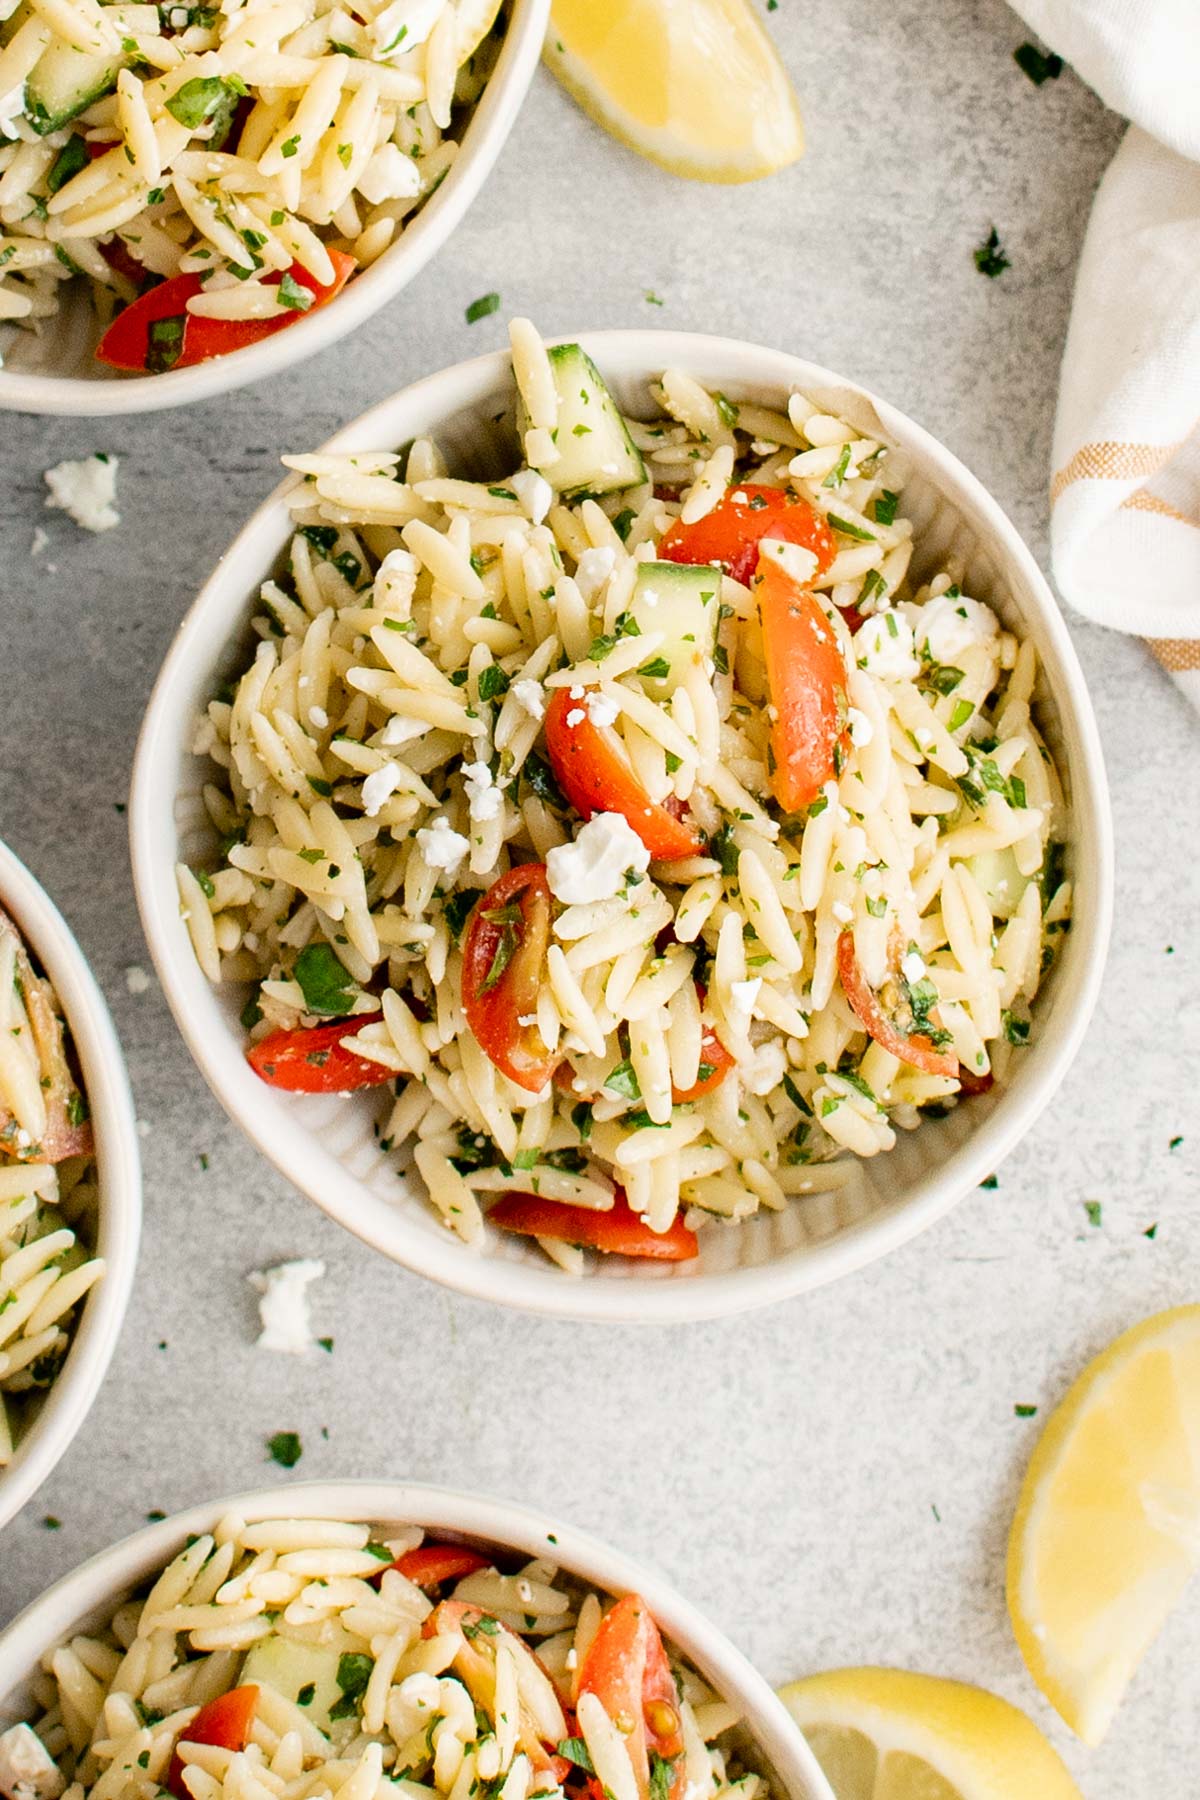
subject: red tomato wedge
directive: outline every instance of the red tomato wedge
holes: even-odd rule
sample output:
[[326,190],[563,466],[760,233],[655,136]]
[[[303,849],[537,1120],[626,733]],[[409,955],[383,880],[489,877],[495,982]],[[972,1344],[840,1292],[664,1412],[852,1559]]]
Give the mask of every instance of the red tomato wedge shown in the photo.
[[657,546],[660,559],[690,564],[717,563],[743,585],[749,585],[758,561],[758,544],[763,537],[779,538],[809,550],[817,557],[817,573],[823,572],[834,561],[835,545],[827,522],[806,500],[784,489],[741,483],[729,488],[719,503],[705,517],[688,526],[676,519]]
[[381,1014],[346,1017],[316,1027],[277,1031],[250,1047],[246,1058],[262,1079],[274,1087],[293,1092],[316,1093],[342,1093],[383,1085],[394,1079],[396,1072],[342,1047],[340,1040],[352,1036],[366,1025],[380,1022]]
[[561,1060],[561,1053],[549,1053],[535,1023],[521,1023],[536,1014],[539,989],[544,981],[553,905],[544,863],[520,864],[497,880],[472,910],[466,933],[463,956],[463,1004],[467,1022],[478,1043],[496,1067],[525,1090],[539,1093]]
[[702,1029],[702,1040],[700,1061],[701,1073],[696,1083],[686,1090],[672,1089],[672,1100],[677,1104],[694,1101],[713,1091],[720,1086],[734,1065],[734,1060],[719,1040],[710,1026],[704,1025]]
[[[660,1634],[645,1601],[637,1593],[624,1596],[604,1618],[587,1653],[578,1679],[579,1694],[592,1693],[600,1700],[611,1719],[619,1721],[641,1796],[649,1796],[651,1753],[671,1762],[681,1756],[684,1748],[676,1687]],[[672,1781],[671,1794],[682,1791],[682,1768]]]
[[908,1065],[927,1073],[954,1078],[960,1078],[960,1066],[955,1053],[939,1050],[928,1037],[920,1034],[905,1035],[887,1016],[861,971],[855,952],[852,931],[846,930],[839,938],[837,956],[839,976],[848,1003],[865,1030],[873,1041]]
[[668,808],[651,801],[610,728],[593,725],[582,702],[570,699],[570,690],[559,688],[550,701],[545,718],[546,745],[553,772],[567,800],[586,821],[599,812],[615,812],[624,817],[643,842],[653,859],[672,860],[698,854],[704,842],[695,826]]
[[490,1222],[504,1230],[518,1234],[569,1242],[610,1254],[667,1261],[689,1261],[698,1255],[697,1239],[678,1214],[669,1229],[662,1233],[653,1232],[631,1208],[619,1189],[612,1210],[602,1212],[521,1193],[507,1193],[486,1214]]
[[490,1566],[489,1558],[466,1546],[441,1543],[427,1543],[405,1553],[396,1559],[391,1566],[409,1580],[424,1588],[436,1587],[448,1581],[455,1580]]
[[774,716],[770,732],[775,765],[771,785],[778,803],[790,814],[804,811],[836,772],[838,748],[846,749],[847,673],[834,631],[816,598],[772,559],[762,559],[754,585],[761,617],[768,684]]
[[[296,263],[285,273],[312,297],[309,307],[280,310],[277,317],[248,320],[217,320],[187,314],[186,302],[204,289],[197,275],[180,275],[154,286],[118,314],[95,350],[97,360],[119,369],[157,372],[194,365],[259,342],[335,299],[357,266],[356,259],[338,250],[329,250],[335,278],[327,285],[319,284],[311,274]],[[283,272],[264,276],[264,286],[278,285],[283,279]]]
[[[252,1683],[234,1689],[203,1705],[180,1735],[181,1741],[238,1751],[243,1750],[247,1744],[259,1697],[259,1688]],[[172,1755],[166,1786],[178,1800],[192,1800],[183,1780],[183,1762],[177,1749]]]

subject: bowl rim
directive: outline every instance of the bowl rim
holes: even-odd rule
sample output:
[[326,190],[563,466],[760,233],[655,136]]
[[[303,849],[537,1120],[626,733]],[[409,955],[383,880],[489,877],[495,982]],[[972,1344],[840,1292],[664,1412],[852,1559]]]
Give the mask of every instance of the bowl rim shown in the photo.
[[106,1259],[106,1274],[89,1292],[60,1373],[7,1470],[0,1470],[0,1530],[30,1500],[76,1436],[102,1383],[118,1339],[130,1297],[137,1262],[142,1211],[140,1158],[134,1109],[124,1059],[106,1001],[79,944],[53,901],[13,851],[0,841],[0,904],[9,912],[55,988],[78,1055],[95,1134],[100,1193],[96,1249]]
[[[373,1195],[307,1131],[301,1136],[273,1093],[252,1089],[243,1059],[227,1058],[210,1042],[186,1003],[173,944],[180,932],[172,860],[163,867],[160,846],[174,842],[175,783],[159,780],[161,771],[177,768],[181,731],[174,698],[214,620],[221,620],[226,641],[246,613],[248,593],[267,543],[275,556],[286,541],[286,496],[298,478],[286,478],[244,524],[184,617],[154,685],[136,749],[130,794],[129,823],[135,890],[147,942],[170,1007],[203,1075],[225,1109],[284,1176],[354,1234],[401,1265],[474,1297],[577,1321],[678,1323],[724,1316],[774,1303],[860,1268],[917,1235],[984,1179],[1032,1125],[1059,1086],[1079,1046],[1097,998],[1112,921],[1114,842],[1103,758],[1087,685],[1059,608],[1034,558],[997,502],[952,452],[916,423],[860,384],[786,352],[705,334],[638,329],[585,333],[565,341],[579,342],[599,365],[644,379],[671,365],[701,369],[701,377],[738,385],[841,389],[873,405],[885,430],[921,459],[924,473],[987,533],[1030,603],[1052,653],[1047,673],[1063,722],[1079,749],[1072,767],[1075,852],[1088,858],[1090,885],[1080,899],[1068,946],[1073,982],[1056,997],[1056,1033],[1035,1040],[1023,1067],[1039,1071],[1038,1085],[1002,1092],[992,1114],[922,1184],[919,1195],[840,1230],[829,1238],[752,1267],[661,1281],[570,1277],[548,1264],[545,1270],[479,1256],[447,1232],[443,1238],[414,1226],[400,1209]],[[502,349],[412,383],[350,422],[321,447],[325,453],[406,441],[409,416],[453,416],[492,395],[511,376],[509,352]],[[249,574],[240,590],[231,572],[243,561]]]
[[287,330],[222,357],[158,375],[105,378],[65,377],[0,368],[0,409],[45,416],[90,417],[128,416],[196,403],[270,377],[313,356],[356,329],[399,294],[435,256],[461,222],[497,162],[517,118],[534,75],[549,22],[550,0],[512,0],[512,15],[496,65],[476,105],[449,174],[392,246],[350,283],[334,302],[295,321]]
[[68,1634],[81,1619],[163,1565],[187,1534],[207,1530],[229,1511],[247,1518],[327,1517],[408,1522],[479,1539],[535,1557],[549,1552],[562,1567],[611,1594],[639,1591],[668,1637],[722,1695],[740,1704],[748,1730],[762,1745],[793,1800],[833,1800],[833,1795],[797,1724],[764,1678],[720,1629],[658,1573],[596,1537],[527,1506],[469,1491],[429,1484],[366,1479],[312,1481],[268,1487],[199,1504],[139,1530],[93,1556],[49,1587],[0,1632],[0,1722],[8,1699],[35,1668],[42,1652]]

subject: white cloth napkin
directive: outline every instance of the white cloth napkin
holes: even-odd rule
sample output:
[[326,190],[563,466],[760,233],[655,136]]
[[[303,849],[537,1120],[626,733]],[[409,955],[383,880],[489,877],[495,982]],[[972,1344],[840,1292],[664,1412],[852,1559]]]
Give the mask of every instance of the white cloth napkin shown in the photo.
[[1142,635],[1194,704],[1200,708],[1200,0],[1013,0],[1023,19],[1113,107],[1133,122],[1098,191],[1079,269],[1061,376],[1051,482],[1053,567],[1062,594],[1074,608],[1101,623]]

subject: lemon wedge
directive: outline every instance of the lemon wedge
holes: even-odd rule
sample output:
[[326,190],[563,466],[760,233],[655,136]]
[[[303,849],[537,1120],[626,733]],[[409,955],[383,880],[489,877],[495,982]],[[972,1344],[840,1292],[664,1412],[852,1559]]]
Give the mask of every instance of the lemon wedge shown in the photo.
[[1007,1582],[1009,1611],[1019,1647],[1035,1681],[1071,1728],[1089,1745],[1101,1741],[1136,1668],[1200,1560],[1200,1305],[1160,1313],[1122,1335],[1087,1367],[1050,1418],[1023,1481],[1009,1542]]
[[1080,1793],[1055,1750],[1022,1712],[987,1691],[951,1680],[877,1667],[840,1669],[801,1680],[781,1690],[781,1696],[804,1733],[838,1800],[1062,1800],[1081,1800]]
[[793,88],[772,44],[744,0],[553,0],[545,57],[549,67],[588,114],[634,150],[676,174],[713,182],[736,183],[760,178],[796,160],[803,152],[803,129]]

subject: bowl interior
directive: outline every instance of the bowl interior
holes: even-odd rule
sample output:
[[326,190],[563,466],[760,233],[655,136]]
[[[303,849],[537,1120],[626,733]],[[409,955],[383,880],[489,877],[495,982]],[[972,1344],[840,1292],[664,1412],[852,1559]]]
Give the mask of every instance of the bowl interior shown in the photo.
[[13,327],[0,328],[0,409],[89,416],[160,409],[209,397],[270,375],[318,351],[362,323],[411,281],[450,236],[484,183],[517,116],[534,71],[546,29],[550,0],[508,0],[506,29],[493,70],[478,100],[464,111],[465,124],[454,123],[461,147],[445,179],[405,226],[398,239],[329,306],[297,319],[286,331],[213,361],[156,375],[138,375],[111,369],[95,361],[96,321],[89,290],[82,282],[70,283],[59,312],[40,335]]
[[76,1049],[93,1123],[99,1191],[98,1215],[92,1223],[91,1247],[107,1261],[106,1274],[86,1295],[67,1356],[43,1403],[17,1445],[13,1461],[0,1474],[0,1527],[19,1510],[54,1466],[83,1421],[107,1368],[127,1305],[136,1264],[141,1218],[140,1174],[135,1118],[122,1055],[105,1001],[67,925],[38,884],[6,847],[0,844],[0,903],[11,915],[57,993]]
[[[666,366],[680,367],[735,399],[773,405],[793,385],[902,448],[913,471],[902,500],[917,530],[916,576],[932,575],[952,553],[965,567],[967,588],[1037,646],[1041,667],[1036,698],[1040,724],[1062,771],[1068,806],[1068,866],[1077,884],[1076,917],[1064,951],[1038,997],[1036,1034],[1005,1085],[900,1138],[894,1151],[858,1165],[847,1186],[727,1229],[706,1228],[693,1263],[660,1265],[604,1259],[582,1284],[509,1235],[491,1232],[482,1255],[453,1240],[372,1129],[388,1104],[376,1096],[289,1097],[262,1085],[244,1062],[239,992],[211,990],[195,962],[174,894],[172,863],[203,858],[213,842],[200,795],[207,765],[189,751],[194,724],[219,680],[242,666],[255,585],[273,571],[290,536],[282,488],[247,526],[201,594],[160,676],[139,747],[131,815],[138,900],[164,989],[201,1068],[226,1107],[291,1180],[349,1228],[400,1262],[475,1294],[576,1317],[669,1318],[705,1316],[781,1297],[865,1262],[924,1226],[991,1171],[1051,1094],[1073,1054],[1091,1006],[1107,936],[1111,855],[1102,762],[1083,679],[1049,589],[1015,531],[972,476],[913,422],[813,364],[722,340],[641,332],[596,334],[583,340],[627,412],[653,417],[648,380]],[[339,450],[392,447],[422,433],[435,435],[455,473],[496,477],[512,470],[512,382],[507,357],[498,354],[433,377],[374,409],[332,441]]]
[[89,1631],[106,1622],[117,1605],[177,1552],[189,1534],[208,1530],[229,1510],[244,1518],[325,1517],[419,1525],[444,1537],[526,1557],[544,1556],[604,1593],[641,1592],[665,1633],[708,1682],[743,1714],[743,1747],[791,1800],[833,1800],[823,1775],[786,1710],[743,1656],[699,1613],[654,1574],[588,1536],[522,1507],[415,1484],[356,1482],[299,1484],[206,1504],[138,1533],[94,1558],[46,1592],[0,1636],[0,1730],[29,1711],[28,1683],[44,1651],[78,1631]]

